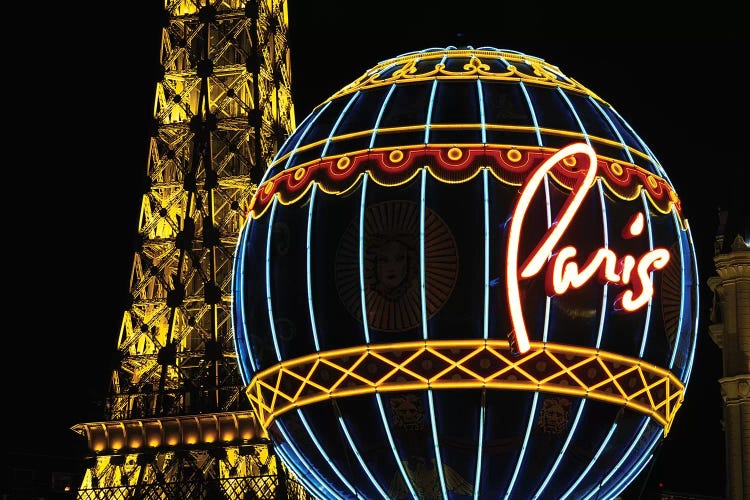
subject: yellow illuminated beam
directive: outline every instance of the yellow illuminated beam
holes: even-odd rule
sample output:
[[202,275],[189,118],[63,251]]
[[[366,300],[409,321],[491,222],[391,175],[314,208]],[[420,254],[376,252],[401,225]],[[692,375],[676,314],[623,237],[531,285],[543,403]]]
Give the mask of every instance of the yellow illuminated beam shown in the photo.
[[[463,339],[459,340],[432,340],[361,346],[320,352],[285,361],[257,373],[245,390],[262,427],[267,429],[274,419],[290,410],[329,399],[372,393],[430,389],[441,390],[477,388],[536,391],[585,397],[631,408],[651,417],[664,427],[664,436],[668,433],[675,415],[682,403],[684,386],[676,376],[668,370],[639,359],[585,347],[530,341],[530,350],[521,357],[513,356],[508,340]],[[427,367],[438,367],[431,376],[426,372]],[[583,373],[596,380],[587,384]]]

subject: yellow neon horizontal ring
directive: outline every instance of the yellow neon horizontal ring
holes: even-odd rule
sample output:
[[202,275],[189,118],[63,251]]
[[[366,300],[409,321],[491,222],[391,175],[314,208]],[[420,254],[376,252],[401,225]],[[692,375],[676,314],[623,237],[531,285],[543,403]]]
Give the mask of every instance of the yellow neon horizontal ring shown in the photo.
[[331,398],[337,398],[370,393],[430,389],[462,389],[477,388],[536,391],[585,397],[628,407],[651,417],[664,427],[664,436],[668,433],[675,415],[683,400],[684,386],[676,376],[667,370],[639,359],[590,348],[531,341],[531,350],[520,358],[513,355],[507,340],[464,339],[460,340],[432,340],[360,346],[320,352],[281,362],[256,374],[245,390],[262,426],[267,429],[274,419],[287,411]]

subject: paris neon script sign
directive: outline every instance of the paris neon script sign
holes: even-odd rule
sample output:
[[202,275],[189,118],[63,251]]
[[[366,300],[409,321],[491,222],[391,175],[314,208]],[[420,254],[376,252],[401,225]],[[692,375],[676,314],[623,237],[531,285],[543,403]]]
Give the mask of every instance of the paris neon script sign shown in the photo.
[[[518,351],[525,354],[530,348],[529,339],[524,320],[522,302],[520,297],[519,280],[531,278],[542,272],[546,263],[545,290],[548,296],[559,295],[581,287],[594,277],[603,283],[609,283],[628,288],[619,293],[615,300],[615,309],[630,312],[645,306],[653,296],[654,290],[650,271],[663,269],[669,263],[670,253],[666,248],[655,248],[638,257],[629,254],[619,257],[610,248],[602,247],[591,253],[581,265],[576,261],[577,251],[572,245],[557,249],[557,244],[569,226],[586,195],[596,180],[597,166],[596,155],[592,147],[583,143],[574,143],[563,148],[533,170],[522,187],[518,201],[512,215],[508,240],[506,270],[507,293],[510,316]],[[587,161],[584,165],[585,175],[579,177],[563,207],[538,244],[524,262],[519,266],[519,245],[525,216],[532,199],[542,183],[547,172],[559,162],[577,154],[584,154]],[[633,238],[642,234],[645,225],[643,212],[637,212],[628,222],[622,232],[624,238]]]

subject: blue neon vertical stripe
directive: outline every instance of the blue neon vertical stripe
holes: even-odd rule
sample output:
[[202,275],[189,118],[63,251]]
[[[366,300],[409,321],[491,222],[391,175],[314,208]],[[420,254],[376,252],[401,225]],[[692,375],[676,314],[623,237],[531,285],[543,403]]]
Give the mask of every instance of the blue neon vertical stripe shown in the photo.
[[396,87],[396,84],[392,84],[382,104],[377,117],[376,122],[374,126],[370,140],[369,147],[371,149],[373,148],[379,127],[384,113],[388,103]]
[[478,105],[480,113],[481,127],[481,138],[482,142],[485,147],[487,142],[486,133],[486,123],[484,102],[482,80],[477,78]]
[[266,243],[266,272],[265,276],[266,280],[266,294],[267,310],[270,329],[277,361],[281,361],[282,358],[278,342],[278,338],[275,329],[275,323],[272,304],[271,281],[271,273],[270,264],[271,252],[272,230],[278,198],[274,196],[271,207],[268,224],[268,231]]
[[[642,202],[646,223],[647,233],[649,245],[649,251],[654,250],[653,235],[653,227],[651,222],[650,211],[648,207],[648,202],[645,193],[642,189],[640,195]],[[645,352],[650,329],[650,325],[653,302],[653,298],[650,298],[647,303],[646,316],[639,355],[641,359]],[[650,278],[653,284],[653,270],[650,274]]]
[[367,316],[367,312],[366,295],[364,273],[364,262],[365,258],[364,249],[364,244],[365,230],[364,225],[365,217],[366,197],[367,183],[369,176],[365,173],[362,180],[362,188],[360,209],[358,246],[359,252],[359,267],[360,295],[363,327],[364,335],[365,344],[370,344],[369,328]]
[[679,245],[679,254],[681,262],[679,263],[680,277],[680,308],[678,324],[674,341],[673,350],[672,355],[670,359],[669,366],[671,372],[679,349],[682,333],[683,325],[683,316],[685,313],[685,290],[686,288],[684,268],[686,264],[683,260],[685,253],[684,253],[682,233],[680,221],[673,205],[671,213],[673,218],[676,233],[678,236],[677,240]]
[[484,209],[483,213],[484,217],[484,289],[483,338],[487,341],[489,334],[489,315],[490,275],[489,234],[489,218],[488,169],[484,168],[482,172],[483,176],[483,199]]
[[339,126],[343,118],[346,114],[349,109],[359,95],[360,91],[356,91],[358,92],[353,93],[346,105],[339,115],[326,141],[321,153],[321,158],[325,157],[327,153],[328,149]]
[[338,420],[343,432],[350,447],[360,465],[370,480],[373,485],[378,491],[384,499],[388,499],[387,494],[373,476],[369,468],[364,461],[350,434],[342,416],[338,416]]
[[443,463],[440,448],[436,422],[436,416],[434,406],[433,390],[429,388],[427,392],[428,398],[430,415],[432,427],[432,432],[434,444],[435,462],[439,477],[442,494],[444,499],[448,498],[445,478],[443,468]]
[[431,117],[433,109],[434,103],[434,97],[436,92],[436,88],[438,84],[438,80],[436,78],[432,83],[430,98],[428,104],[428,109],[426,121],[425,126],[424,139],[424,143],[427,144],[429,143],[430,128],[431,122]]
[[648,427],[649,417],[643,417],[640,425],[640,429],[635,437],[632,441],[627,451],[622,456],[616,465],[610,471],[608,475],[603,478],[598,487],[587,496],[584,500],[588,500],[598,492],[620,469],[633,452],[636,446],[640,441],[643,434]]
[[297,407],[297,413],[306,430],[307,430],[308,435],[322,456],[342,482],[358,499],[360,496],[354,486],[349,483],[349,482],[325,451],[324,447],[320,445],[314,433],[307,422],[301,409]]
[[[601,179],[597,177],[596,181],[602,213],[602,221],[604,244],[604,248],[609,248],[608,223],[607,213]],[[608,286],[606,282],[603,285],[602,302],[600,308],[600,312],[599,325],[595,345],[598,350],[600,348],[604,330],[604,325],[607,309]]]
[[613,434],[617,427],[616,423],[611,426],[611,427],[607,435],[592,458],[587,465],[583,472],[579,474],[577,479],[569,489],[565,492],[561,498],[563,500],[568,497],[584,478],[588,473],[601,455],[612,437]]
[[576,416],[572,425],[568,433],[565,441],[555,461],[543,483],[533,497],[533,499],[539,498],[539,497],[547,486],[554,475],[563,457],[566,452],[571,440],[577,429],[577,426],[581,416],[587,400],[583,398],[580,402]]
[[393,439],[383,406],[381,394],[376,392],[376,398],[384,430],[391,448],[396,463],[400,472],[405,485],[407,486],[413,498],[417,499],[418,497],[411,481],[407,474],[400,457],[399,457],[397,448]]
[[474,500],[479,500],[482,473],[482,465],[483,445],[484,437],[485,415],[486,400],[485,399],[485,390],[483,389],[482,391],[480,412],[479,419],[479,425],[476,466],[474,485]]
[[532,406],[530,411],[523,442],[512,477],[508,486],[504,499],[507,500],[512,492],[519,474],[520,470],[525,458],[525,454],[530,437],[531,432],[533,428],[534,418],[539,397],[539,393],[535,392],[533,396]]
[[[700,302],[699,300],[700,296],[698,285],[694,285],[694,295],[696,316],[693,328],[692,342],[684,380],[683,381],[686,385],[683,394],[683,398],[687,390],[687,383],[690,379],[692,371],[696,346],[696,341],[698,333],[699,320]],[[696,256],[695,255],[695,249],[690,229],[689,226],[686,230],[691,256]],[[694,276],[693,281],[697,280],[699,276],[697,265],[697,260],[693,257],[693,270]]]
[[311,328],[316,351],[320,351],[320,347],[316,324],[314,309],[312,287],[312,275],[313,277],[311,258],[312,227],[314,211],[314,203],[316,198],[317,188],[317,184],[313,183],[310,196],[308,211],[306,242],[306,269],[307,275],[306,279],[307,291],[307,299]]
[[[307,489],[325,498],[333,498],[343,500],[345,499],[330,488],[322,478],[318,475],[317,471],[309,466],[306,458],[301,455],[294,445],[282,421],[276,420],[277,428],[282,435],[285,444],[277,446],[277,453],[282,456],[285,463],[294,470],[296,478],[303,482]],[[306,469],[307,475],[303,473],[306,472],[299,469],[299,464]],[[310,482],[309,477],[315,478],[317,484]],[[287,446],[290,452],[294,454],[294,457],[286,453]],[[289,442],[288,446],[284,445]]]

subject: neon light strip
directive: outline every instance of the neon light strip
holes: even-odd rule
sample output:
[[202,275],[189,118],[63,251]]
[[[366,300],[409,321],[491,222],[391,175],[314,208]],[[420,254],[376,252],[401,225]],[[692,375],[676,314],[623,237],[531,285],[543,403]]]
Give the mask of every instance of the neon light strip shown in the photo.
[[[253,372],[257,372],[258,368],[255,362],[253,350],[249,340],[251,335],[243,335],[243,342],[245,346],[245,350],[248,354],[248,360]],[[245,304],[245,296],[244,287],[240,286],[235,288],[238,304]],[[244,253],[250,231],[250,225],[246,225],[242,235],[242,247],[241,252]],[[239,278],[237,278],[244,282],[244,273],[245,259],[239,259],[238,256],[239,264],[241,267]],[[246,317],[243,309],[241,318],[243,331],[245,332],[249,332]],[[244,387],[250,384],[244,369],[240,370]],[[242,255],[238,253],[237,256]]]
[[479,419],[479,426],[476,465],[474,485],[474,500],[478,500],[479,498],[482,472],[482,458],[483,452],[484,430],[485,418],[486,396],[486,391],[484,389],[481,396],[481,403]]
[[[414,145],[394,148],[386,147],[365,149],[315,159],[279,172],[259,187],[250,201],[248,216],[257,220],[267,211],[272,196],[277,196],[283,205],[295,204],[302,199],[312,183],[318,183],[328,194],[340,194],[354,189],[360,175],[367,172],[382,186],[399,186],[409,182],[418,175],[420,169],[427,166],[433,178],[443,183],[453,184],[467,182],[477,175],[482,168],[489,168],[496,180],[510,186],[519,186],[521,178],[558,150],[550,147],[471,144],[460,143],[448,145]],[[682,215],[680,201],[667,181],[639,166],[622,161],[615,162],[605,157],[598,157],[597,176],[602,178],[610,193],[622,200],[634,200],[642,189],[646,190],[653,208],[667,215],[674,208]],[[566,168],[555,166],[551,172],[559,187],[570,192],[571,186],[562,184],[555,174],[569,175]],[[460,151],[462,159],[460,166],[445,156],[452,149]],[[512,150],[514,154],[520,153],[525,159],[522,165],[507,156]],[[616,176],[607,165],[618,163],[624,175]],[[400,158],[396,161],[392,155],[394,151],[401,152]],[[623,178],[627,182],[623,185],[618,178]],[[439,125],[432,124],[431,131]]]
[[630,446],[612,470],[600,482],[597,488],[588,495],[584,500],[588,500],[598,492],[602,487],[605,484],[614,476],[633,452],[636,446],[640,441],[643,434],[648,427],[648,419],[644,418],[643,417],[640,429],[637,434],[636,438],[632,440]]
[[[330,104],[328,101],[325,105],[320,107],[320,109],[309,115],[297,128],[297,130],[301,130],[298,139],[295,144],[293,149],[288,154],[284,169],[288,168],[300,145],[317,120]],[[268,173],[271,169],[269,167],[264,174],[261,184],[266,180]]]
[[[425,219],[426,189],[426,177],[427,169],[423,169],[422,173],[420,199],[420,234],[419,238],[420,268],[420,287],[423,337],[426,342],[428,339],[428,330],[427,326],[428,318],[426,308],[425,252],[425,230],[424,223]],[[428,387],[427,392],[430,412],[432,433],[433,437],[436,463],[439,475],[441,488],[444,498],[447,498],[447,491],[443,471],[434,410],[434,405],[432,393],[432,389]]]
[[[694,330],[693,337],[692,336],[693,341],[691,347],[685,377],[681,380],[689,381],[691,376],[696,346],[695,340],[698,338],[698,326],[700,323],[699,319],[700,303],[699,301],[700,295],[698,286],[693,286],[695,291],[693,295],[694,295],[696,315],[695,322],[693,326]],[[687,233],[689,248],[690,246],[691,255],[695,255],[695,250],[690,229],[688,226],[686,233]],[[693,281],[697,280],[699,275],[698,272],[697,263],[696,259],[693,259]]]
[[[288,434],[283,423],[279,422],[278,429],[282,433],[284,443],[289,443],[288,447],[294,454],[298,460],[290,460],[291,456],[283,457],[285,453],[283,444],[277,447],[277,452],[282,455],[286,464],[291,467],[297,464],[301,464],[307,471],[310,477],[314,477],[322,488],[333,497],[337,499],[344,500],[340,495],[330,488],[322,478],[318,475],[316,471],[308,466],[307,459],[302,457],[294,445],[292,445],[293,441]],[[298,470],[295,470],[297,479],[302,481],[310,491],[319,491],[314,484],[309,484],[307,477]]]
[[419,248],[420,270],[419,276],[420,282],[421,309],[422,323],[423,340],[428,340],[428,331],[427,324],[428,318],[426,308],[426,288],[425,265],[425,228],[424,224],[425,218],[426,190],[427,169],[422,169],[420,199],[420,216],[419,239]]
[[[602,299],[600,308],[599,325],[595,345],[597,349],[600,348],[604,330],[604,326],[607,308],[608,284],[604,283],[602,287]],[[597,177],[596,180],[602,214],[602,223],[604,244],[604,248],[609,248],[608,224],[608,220],[604,195],[601,183],[601,178]],[[559,95],[563,98],[576,121],[582,133],[587,144],[591,147],[591,141],[587,131],[580,118],[575,108],[563,90],[559,86],[557,89]]]
[[388,103],[396,87],[395,83],[390,88],[381,106],[381,108],[378,114],[376,122],[372,131],[369,147],[371,150],[374,146],[376,136],[379,129],[379,126]]
[[321,153],[321,158],[325,157],[327,153],[329,147],[332,142],[336,132],[343,118],[359,94],[359,92],[354,92],[342,111],[340,113],[334,125],[331,130]]
[[424,127],[424,143],[427,144],[429,143],[430,126],[434,104],[434,98],[436,91],[438,81],[437,79],[432,81],[432,85],[428,108],[425,126]]
[[357,498],[361,498],[361,497],[355,488],[350,484],[325,451],[324,447],[322,447],[315,436],[315,434],[309,426],[301,409],[297,409],[297,413],[315,446],[334,472],[344,484]]
[[528,420],[525,434],[523,442],[515,468],[504,498],[506,500],[508,499],[511,493],[519,474],[521,466],[524,460],[530,435],[533,427],[534,417],[535,414],[539,396],[539,392],[534,392],[532,404]]
[[654,457],[652,453],[653,449],[660,440],[658,432],[654,437],[652,444],[648,447],[648,451],[642,455],[639,461],[640,462],[630,469],[624,477],[616,484],[611,491],[612,493],[612,498],[614,498],[620,494],[642,471],[646,466]]
[[484,302],[483,307],[484,311],[483,318],[483,337],[485,340],[489,338],[489,313],[490,277],[490,262],[489,210],[488,177],[488,172],[486,168],[483,171],[483,192],[484,214]]
[[[646,348],[649,331],[649,327],[651,319],[651,314],[653,303],[653,298],[649,298],[647,305],[645,322],[641,345],[639,352],[639,357],[643,357]],[[651,222],[650,211],[648,208],[645,192],[641,191],[641,198],[647,223],[648,233],[647,231],[649,246],[649,251],[654,251],[653,236],[653,227]],[[653,282],[653,270],[649,275],[652,282]]]
[[306,266],[307,278],[306,282],[307,286],[307,300],[311,327],[316,351],[320,351],[320,347],[316,324],[313,301],[312,283],[311,283],[313,274],[312,270],[311,255],[312,228],[314,209],[314,203],[316,198],[317,188],[317,184],[313,184],[310,196],[310,200],[308,210],[307,231],[306,240]]
[[669,364],[669,370],[673,369],[677,354],[679,350],[682,334],[685,303],[685,291],[686,287],[685,278],[685,273],[683,269],[685,265],[684,258],[685,255],[683,245],[683,239],[681,235],[681,228],[679,220],[676,216],[676,212],[673,209],[672,213],[676,231],[678,235],[677,241],[679,245],[679,249],[680,261],[679,265],[680,273],[680,312],[678,317],[679,319],[674,342],[672,355]]
[[364,229],[365,213],[365,208],[367,184],[369,176],[364,173],[362,183],[362,187],[360,212],[358,245],[359,255],[359,269],[360,291],[360,296],[364,339],[366,344],[370,343],[369,329],[367,313],[366,295],[364,273],[364,259],[365,261],[364,245],[365,227]]
[[341,427],[350,446],[360,465],[374,486],[385,500],[389,499],[386,493],[382,489],[378,482],[376,481],[371,472],[365,463],[362,457],[354,443],[345,423],[342,416],[339,416],[338,419]]
[[[507,340],[466,339],[462,340],[425,340],[388,344],[365,345],[315,353],[284,361],[255,374],[246,392],[262,426],[267,427],[276,418],[287,411],[327,399],[379,392],[391,392],[404,390],[489,388],[545,392],[581,396],[631,408],[649,416],[665,427],[665,436],[682,402],[683,385],[677,376],[666,370],[642,360],[594,349],[542,342],[531,342],[532,351],[523,357],[514,356]],[[418,358],[448,364],[445,369],[431,377],[423,376],[409,366]],[[560,368],[556,372],[539,379],[522,367],[534,358]],[[592,387],[577,378],[571,370],[583,372],[588,368],[600,371],[602,375]],[[341,372],[342,376],[325,385],[318,382],[317,372],[325,367],[332,367]],[[364,372],[358,373],[356,368],[373,361],[383,367],[369,379]],[[488,357],[496,364],[484,371],[474,361]],[[568,375],[574,378],[576,385],[562,383]],[[287,395],[282,388],[290,385],[296,388]],[[394,352],[407,353],[406,357],[393,358]],[[626,378],[636,382],[634,386],[624,383]],[[470,349],[471,353],[456,352],[456,349]],[[663,391],[664,396],[656,396],[655,390]],[[455,374],[461,374],[463,378],[455,379]],[[568,362],[569,354],[575,355]]]
[[617,423],[613,424],[608,433],[595,454],[589,462],[583,472],[579,474],[578,478],[570,488],[565,492],[561,498],[563,500],[569,496],[572,492],[580,483],[588,473],[593,466],[601,455],[612,436],[617,427]]
[[277,361],[281,361],[282,357],[275,328],[275,324],[273,312],[271,288],[270,284],[271,280],[270,261],[271,252],[272,230],[274,217],[277,204],[277,197],[273,198],[270,216],[268,223],[268,231],[266,245],[266,298],[268,313],[269,324]]
[[[490,263],[489,246],[489,196],[488,191],[489,177],[488,168],[483,169],[483,191],[484,213],[484,305],[483,328],[483,339],[489,339],[489,300],[490,286],[489,267]],[[477,84],[478,107],[480,112],[482,143],[486,145],[485,110],[483,96],[482,81],[478,79]],[[480,434],[479,444],[481,449],[482,441]],[[479,456],[481,461],[481,453]]]
[[[545,303],[544,322],[542,336],[543,343],[548,341],[550,321],[551,297],[545,294]],[[552,224],[551,205],[551,201],[548,176],[545,176],[544,181],[544,186],[546,205],[546,213],[547,229],[549,230]]]
[[434,443],[435,461],[435,465],[437,469],[442,493],[444,499],[448,499],[446,483],[444,475],[442,458],[439,443],[433,397],[433,391],[429,388],[427,391],[429,406],[433,439]]
[[615,109],[610,106],[610,108],[614,114],[618,116],[624,125],[639,142],[643,150],[647,154],[648,158],[654,165],[654,166],[659,172],[662,177],[666,179],[670,186],[673,185],[667,174],[656,157],[648,146],[631,126]]
[[523,82],[519,82],[520,87],[526,99],[528,105],[532,120],[534,129],[537,137],[537,142],[540,147],[543,146],[543,143],[540,130],[533,104],[531,99],[525,86]]
[[629,148],[625,142],[623,138],[619,132],[619,128],[614,124],[609,116],[603,109],[598,101],[590,96],[588,96],[588,100],[595,106],[603,118],[607,121],[610,126],[611,131],[617,136],[620,143],[630,163],[635,163]]
[[382,398],[380,393],[375,393],[383,426],[385,432],[391,448],[395,461],[402,476],[404,483],[408,488],[413,498],[417,500],[418,496],[415,491],[412,483],[404,468],[402,461],[398,454],[398,450],[393,439],[387,419],[384,410],[382,402]]
[[486,123],[483,92],[482,80],[477,78],[477,85],[478,105],[480,113],[481,135],[481,139],[482,143],[486,146],[487,142],[486,131]]
[[[604,283],[602,287],[602,300],[600,308],[599,324],[595,346],[598,350],[600,348],[604,331],[604,325],[606,313],[609,309],[607,306],[608,288],[608,284]],[[602,214],[602,221],[604,244],[604,248],[609,248],[608,221],[604,194],[601,183],[601,178],[596,180],[598,190],[600,203]]]
[[556,471],[564,455],[575,432],[584,407],[587,400],[583,398],[580,402],[574,422],[558,455],[544,482],[533,497],[534,500],[540,496],[546,487]]

